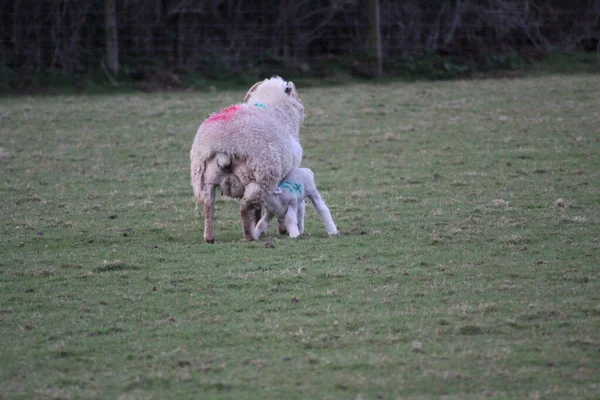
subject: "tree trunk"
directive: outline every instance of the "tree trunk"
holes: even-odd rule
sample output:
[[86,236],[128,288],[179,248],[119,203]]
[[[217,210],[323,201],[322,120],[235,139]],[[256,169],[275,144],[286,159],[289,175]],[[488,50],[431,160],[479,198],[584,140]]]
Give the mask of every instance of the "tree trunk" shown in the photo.
[[368,0],[368,21],[369,19],[368,27],[367,50],[370,63],[376,62],[372,69],[376,78],[380,78],[383,74],[383,67],[380,24],[379,5],[379,0]]
[[281,35],[283,59],[286,64],[291,62],[290,61],[289,34],[289,16],[288,14],[289,6],[287,1],[281,1],[280,6],[281,4],[280,11],[280,16],[282,19],[282,30]]
[[182,68],[184,64],[185,38],[185,27],[184,14],[180,13],[177,18],[178,33],[176,41],[177,45],[177,63],[178,67]]
[[104,0],[105,12],[105,23],[106,45],[106,65],[110,73],[115,76],[119,73],[119,54],[117,30],[116,7],[116,0]]

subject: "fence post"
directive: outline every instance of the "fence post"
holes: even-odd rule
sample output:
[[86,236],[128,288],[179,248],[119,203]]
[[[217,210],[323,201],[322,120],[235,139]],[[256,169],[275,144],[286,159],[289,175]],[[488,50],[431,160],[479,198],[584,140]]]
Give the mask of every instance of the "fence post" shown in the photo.
[[383,74],[383,60],[381,40],[380,17],[380,13],[379,0],[368,0],[368,54],[369,58],[376,57],[375,77],[380,78]]
[[106,65],[110,73],[115,77],[119,71],[119,56],[118,41],[117,28],[116,5],[116,0],[104,0],[105,12],[105,24],[106,46]]

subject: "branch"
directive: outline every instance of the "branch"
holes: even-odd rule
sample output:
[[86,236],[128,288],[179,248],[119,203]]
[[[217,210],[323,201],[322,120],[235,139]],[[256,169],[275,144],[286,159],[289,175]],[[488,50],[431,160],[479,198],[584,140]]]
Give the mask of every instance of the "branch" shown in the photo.
[[462,7],[461,0],[457,0],[457,2],[452,23],[450,30],[447,34],[444,41],[443,46],[446,47],[453,41],[455,32],[461,22],[462,11],[461,9]]
[[107,77],[112,86],[117,87],[119,86],[118,82],[117,82],[108,69],[104,60],[104,58],[101,62],[101,66],[103,71]]
[[432,31],[429,36],[428,42],[426,46],[428,50],[433,50],[435,47],[435,43],[439,37],[440,25],[440,21],[442,16],[446,10],[447,2],[444,2],[438,13],[432,26]]
[[[338,7],[332,2],[330,6],[327,10],[323,8],[319,10],[315,10],[309,13],[305,14],[302,20],[306,20],[316,15],[322,14],[326,10],[327,14],[324,18],[316,27],[311,30],[307,32],[303,32],[298,35],[298,40],[300,45],[304,45],[309,43],[317,37],[317,33],[323,29],[331,20],[337,13],[341,11],[343,7]],[[299,26],[301,23],[296,24]],[[296,13],[297,16],[300,13]]]

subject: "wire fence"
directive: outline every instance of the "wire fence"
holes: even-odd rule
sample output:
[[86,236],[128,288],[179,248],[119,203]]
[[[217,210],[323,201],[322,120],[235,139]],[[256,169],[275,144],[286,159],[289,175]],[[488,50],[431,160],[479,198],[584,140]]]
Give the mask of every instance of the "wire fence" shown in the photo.
[[0,4],[0,67],[13,71],[30,71],[59,70],[82,72],[95,68],[107,61],[110,46],[117,61],[117,68],[125,69],[134,75],[150,69],[200,71],[217,74],[226,71],[247,71],[275,64],[284,65],[306,72],[319,71],[319,65],[338,59],[359,64],[373,57],[373,32],[377,31],[378,43],[385,61],[422,53],[468,58],[487,57],[511,52],[541,54],[556,50],[571,50],[577,47],[600,53],[600,0],[526,0],[514,1],[492,0],[410,0],[402,1],[380,0],[377,24],[369,16],[368,7],[374,0],[254,0],[3,0]]

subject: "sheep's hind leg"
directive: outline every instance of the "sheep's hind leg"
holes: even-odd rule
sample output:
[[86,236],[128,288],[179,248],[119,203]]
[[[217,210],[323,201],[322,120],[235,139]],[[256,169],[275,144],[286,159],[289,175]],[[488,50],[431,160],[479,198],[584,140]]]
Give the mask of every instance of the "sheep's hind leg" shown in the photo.
[[242,202],[240,209],[240,214],[242,221],[242,228],[245,240],[251,241],[255,239],[253,233],[255,229],[256,224],[255,219],[257,207],[260,213],[260,205],[252,204],[253,203]]
[[255,240],[253,235],[256,223],[256,217],[260,215],[261,207],[260,200],[260,186],[255,183],[249,183],[246,187],[244,195],[240,207],[240,215],[242,222],[242,228],[245,239],[249,241]]
[[213,243],[215,242],[213,222],[214,213],[215,185],[209,185],[206,191],[206,195],[204,199],[204,241],[207,243]]
[[278,233],[281,235],[287,235],[288,233],[287,229],[283,220],[282,219],[278,219],[278,227],[277,225]]
[[254,211],[254,215],[253,218],[254,226],[256,226],[256,225],[261,218],[262,212],[262,207],[258,206]]

